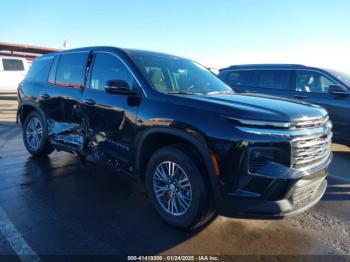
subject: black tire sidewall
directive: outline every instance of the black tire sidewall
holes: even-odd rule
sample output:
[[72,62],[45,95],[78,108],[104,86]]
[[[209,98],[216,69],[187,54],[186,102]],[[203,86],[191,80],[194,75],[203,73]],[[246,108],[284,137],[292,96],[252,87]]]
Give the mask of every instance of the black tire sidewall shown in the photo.
[[[160,215],[165,221],[173,226],[184,228],[193,228],[203,217],[205,215],[209,205],[207,192],[205,184],[199,170],[192,159],[182,150],[176,147],[171,146],[167,146],[154,153],[148,164],[146,172],[146,185],[148,193],[155,208]],[[173,161],[185,171],[190,181],[192,189],[192,201],[190,209],[183,215],[179,216],[173,216],[169,214],[161,207],[156,198],[153,188],[153,180],[154,172],[158,165],[166,161]]]
[[[30,153],[35,156],[38,156],[46,153],[48,144],[48,137],[47,124],[42,115],[37,111],[32,111],[26,118],[23,127],[23,138],[24,144],[29,153]],[[27,126],[30,120],[35,117],[40,121],[42,128],[43,133],[42,134],[42,138],[40,142],[40,146],[36,149],[33,149],[28,145],[26,135],[27,130]]]

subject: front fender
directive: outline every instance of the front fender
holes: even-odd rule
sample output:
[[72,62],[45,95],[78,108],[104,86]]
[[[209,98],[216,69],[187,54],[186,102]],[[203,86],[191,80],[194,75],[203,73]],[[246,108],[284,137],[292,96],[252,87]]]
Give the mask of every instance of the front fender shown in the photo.
[[221,193],[219,179],[216,177],[213,163],[211,159],[211,154],[210,150],[203,137],[199,133],[192,130],[188,132],[172,127],[152,127],[142,132],[142,133],[136,141],[136,153],[135,166],[137,170],[141,170],[142,155],[142,151],[145,141],[151,136],[155,134],[166,134],[180,138],[184,140],[194,147],[199,153],[201,157],[204,161],[205,166],[208,172],[212,191],[215,199],[220,196]]

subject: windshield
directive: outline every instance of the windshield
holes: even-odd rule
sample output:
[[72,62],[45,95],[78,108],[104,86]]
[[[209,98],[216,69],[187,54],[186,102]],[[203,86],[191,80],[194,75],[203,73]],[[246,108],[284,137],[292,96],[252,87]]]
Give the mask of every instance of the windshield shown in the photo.
[[162,55],[131,53],[130,56],[135,63],[152,85],[155,90],[164,93],[176,93],[189,94],[198,93],[202,94],[219,93],[233,93],[232,89],[220,80],[212,73],[204,67],[199,64],[189,60],[170,56]]
[[347,73],[334,70],[328,70],[330,73],[345,84],[350,87],[350,74]]

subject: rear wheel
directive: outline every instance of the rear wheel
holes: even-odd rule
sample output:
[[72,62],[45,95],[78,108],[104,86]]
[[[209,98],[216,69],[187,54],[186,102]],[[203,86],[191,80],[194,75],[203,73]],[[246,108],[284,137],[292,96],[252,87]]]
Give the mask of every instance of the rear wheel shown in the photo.
[[23,138],[24,144],[28,152],[35,156],[39,156],[46,155],[50,154],[54,149],[53,148],[48,141],[48,137],[47,126],[46,122],[43,121],[43,117],[41,115],[38,111],[33,111],[27,116],[23,125]]
[[149,162],[146,173],[146,184],[148,192],[154,206],[162,218],[168,223],[177,227],[191,229],[200,226],[203,222],[209,220],[209,212],[210,205],[208,193],[205,183],[195,163],[185,151],[175,146],[167,146],[154,153]]

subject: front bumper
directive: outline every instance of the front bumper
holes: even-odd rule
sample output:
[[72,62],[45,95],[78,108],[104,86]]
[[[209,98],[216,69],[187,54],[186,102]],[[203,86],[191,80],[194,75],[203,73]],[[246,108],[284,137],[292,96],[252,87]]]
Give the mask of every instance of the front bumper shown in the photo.
[[322,197],[326,190],[327,184],[327,167],[331,160],[331,156],[326,162],[312,170],[303,172],[274,163],[268,164],[260,170],[258,179],[263,184],[268,185],[264,193],[260,195],[242,190],[238,190],[220,197],[216,202],[216,207],[218,214],[229,217],[260,219],[279,219],[291,216],[296,215],[310,208],[318,202]]

